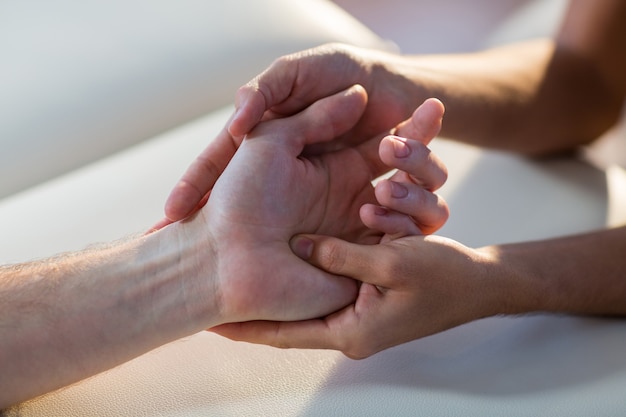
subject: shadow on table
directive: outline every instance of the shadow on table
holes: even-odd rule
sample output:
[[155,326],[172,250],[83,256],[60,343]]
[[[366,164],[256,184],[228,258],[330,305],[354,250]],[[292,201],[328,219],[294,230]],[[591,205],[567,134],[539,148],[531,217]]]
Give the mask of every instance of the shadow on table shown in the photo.
[[529,159],[502,152],[480,152],[479,157],[471,163],[471,168],[460,180],[454,177],[455,171],[453,166],[449,166],[451,181],[456,181],[452,192],[441,191],[452,209],[450,219],[438,234],[452,238],[470,246],[474,246],[539,239],[588,231],[605,227],[607,220],[607,178],[605,172],[592,166],[576,156],[566,156],[540,160]]
[[327,382],[325,389],[333,390],[344,384],[369,384],[413,387],[421,389],[451,390],[456,392],[485,395],[514,395],[560,389],[579,384],[585,384],[608,375],[626,371],[626,321],[541,315],[529,317],[487,319],[388,350],[363,361],[346,360],[339,365]]

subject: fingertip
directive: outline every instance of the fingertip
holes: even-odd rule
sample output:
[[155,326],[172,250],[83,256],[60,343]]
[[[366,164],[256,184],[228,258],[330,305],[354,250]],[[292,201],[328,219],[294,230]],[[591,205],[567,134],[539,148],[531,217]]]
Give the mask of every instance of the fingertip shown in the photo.
[[433,138],[439,134],[442,126],[445,107],[439,99],[435,98],[430,98],[426,100],[415,110],[410,118],[402,122],[397,126],[396,131],[399,136],[410,138],[418,141],[424,144],[428,144]]
[[246,120],[247,118],[245,114],[246,110],[240,107],[235,109],[235,111],[227,127],[228,133],[233,137],[240,137],[246,134],[250,129],[251,131],[250,121]]
[[442,118],[445,113],[445,106],[441,100],[437,98],[433,97],[426,99],[423,104],[424,105],[430,106],[432,107],[434,111],[436,111],[441,114]]
[[354,84],[346,90],[345,95],[357,95],[361,97],[362,99],[367,100],[368,96],[366,89],[361,85],[359,84]]
[[304,260],[309,260],[312,255],[314,247],[314,242],[309,238],[302,236],[294,236],[290,241],[290,246],[293,252],[299,257]]
[[241,112],[241,107],[236,107],[228,123],[227,128],[227,132],[232,136],[239,136],[242,124],[241,120],[242,116],[241,117],[242,110]]
[[[422,108],[422,114],[416,116],[414,122],[425,124],[425,129],[428,133],[427,134],[434,137],[439,133],[445,112],[445,107],[439,99],[435,98],[429,98],[419,107]],[[419,108],[415,111],[419,110]]]
[[349,131],[359,122],[367,106],[367,95],[364,88],[359,85],[354,85],[346,89],[320,99],[295,116],[289,121],[299,132],[300,145],[310,146],[311,145],[331,142]]
[[388,165],[388,166],[395,167],[395,163],[397,159],[401,159],[408,158],[411,153],[411,148],[408,144],[406,139],[396,136],[390,135],[385,137],[384,137],[379,146],[379,155],[382,161]]
[[359,210],[359,215],[361,220],[365,226],[369,228],[378,230],[377,225],[378,217],[384,217],[389,214],[389,210],[382,206],[374,204],[367,203],[362,205]]
[[190,205],[190,202],[195,202],[201,199],[198,192],[194,189],[185,181],[180,181],[174,188],[168,197],[165,204],[164,210],[166,218],[173,222],[184,219],[188,216],[195,206],[195,203]]
[[290,244],[293,252],[302,259],[314,266],[334,275],[352,276],[349,263],[346,258],[352,255],[359,255],[356,253],[352,254],[351,245],[349,242],[329,236],[317,235],[297,235],[291,239]]
[[169,218],[163,218],[156,223],[149,229],[144,233],[144,237],[158,231],[167,226],[173,223]]
[[240,88],[237,92],[235,99],[235,110],[228,125],[227,131],[234,137],[241,137],[250,132],[261,119],[267,109],[268,105],[263,94],[255,84],[248,83]]
[[366,90],[361,84],[355,84],[347,90],[346,95],[355,96],[359,99],[354,106],[359,108],[359,113],[363,113],[367,105],[369,99],[368,94]]

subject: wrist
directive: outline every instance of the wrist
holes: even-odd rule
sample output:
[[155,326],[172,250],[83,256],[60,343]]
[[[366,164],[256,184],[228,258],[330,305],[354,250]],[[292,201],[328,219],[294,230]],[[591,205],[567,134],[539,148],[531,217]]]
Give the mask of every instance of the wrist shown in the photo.
[[176,294],[176,304],[172,306],[174,313],[174,318],[182,328],[187,328],[190,334],[222,323],[222,313],[217,273],[217,263],[215,246],[210,234],[197,221],[181,221],[173,224],[155,233],[153,247],[149,251],[156,253],[158,258],[152,266],[162,270],[154,272],[168,276],[165,280],[171,281],[167,286],[172,294]]
[[431,90],[427,87],[430,82],[430,73],[421,69],[415,57],[401,55],[387,54],[379,60],[380,64],[373,66],[373,78],[380,80],[386,84],[378,90],[391,95],[390,99],[385,100],[385,102],[398,107],[401,116],[399,121],[403,120],[410,116],[417,107],[426,99],[432,96]]
[[550,290],[548,284],[528,263],[523,261],[523,257],[516,256],[516,251],[511,249],[511,245],[495,245],[481,248],[477,250],[484,255],[486,260],[489,292],[488,315],[509,315],[522,314],[541,311],[546,311],[546,303],[545,298],[549,296]]

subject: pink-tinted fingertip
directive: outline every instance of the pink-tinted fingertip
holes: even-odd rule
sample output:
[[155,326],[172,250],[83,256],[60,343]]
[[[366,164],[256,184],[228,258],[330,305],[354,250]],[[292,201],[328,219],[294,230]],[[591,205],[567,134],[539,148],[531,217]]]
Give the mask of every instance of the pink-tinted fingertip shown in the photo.
[[305,237],[297,236],[291,240],[290,245],[292,250],[296,255],[302,259],[307,260],[311,257],[313,250],[314,246],[314,242],[310,239]]

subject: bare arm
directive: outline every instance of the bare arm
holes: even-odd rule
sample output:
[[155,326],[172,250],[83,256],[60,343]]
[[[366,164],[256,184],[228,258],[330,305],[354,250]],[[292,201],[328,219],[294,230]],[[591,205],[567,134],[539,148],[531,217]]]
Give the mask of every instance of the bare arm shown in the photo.
[[626,90],[626,3],[619,0],[603,0],[597,1],[573,0],[555,39],[536,40],[501,47],[473,54],[420,56],[408,57],[403,70],[423,94],[439,97],[448,109],[442,135],[477,145],[500,148],[532,154],[539,154],[570,149],[578,145],[590,142],[614,124],[619,116]]
[[16,403],[69,384],[120,364],[163,344],[194,333],[220,321],[217,301],[210,285],[214,278],[210,269],[205,268],[206,280],[198,280],[200,264],[194,262],[192,241],[185,243],[179,225],[142,238],[132,239],[108,246],[31,263],[0,267],[0,365],[2,376],[0,380],[0,408]]
[[[502,273],[494,275],[494,280],[502,278],[512,286],[517,285],[517,295],[510,291],[503,292],[499,298],[504,302],[497,313],[524,313],[536,311],[592,315],[613,315],[626,316],[626,260],[623,255],[626,251],[626,226],[580,235],[533,242],[519,243],[489,247],[482,249],[493,256],[494,263]],[[510,296],[507,301],[506,294]]]

